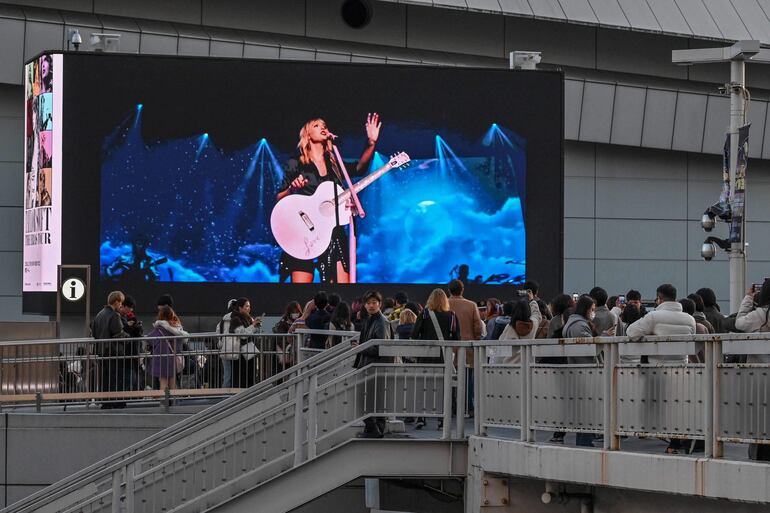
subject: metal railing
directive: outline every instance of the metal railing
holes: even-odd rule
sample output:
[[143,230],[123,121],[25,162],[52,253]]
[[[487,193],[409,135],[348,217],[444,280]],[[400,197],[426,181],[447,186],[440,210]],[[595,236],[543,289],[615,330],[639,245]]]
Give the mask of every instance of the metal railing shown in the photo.
[[[36,405],[39,410],[44,404],[81,404],[96,401],[109,407],[121,403],[182,397],[221,396],[230,395],[274,376],[313,354],[314,350],[304,347],[306,337],[313,334],[328,335],[333,333],[325,330],[300,330],[292,334],[259,334],[244,336],[211,333],[191,334],[187,336],[124,338],[97,340],[88,338],[0,342],[0,407]],[[347,344],[358,336],[357,332],[332,332]]]
[[[640,342],[622,338],[469,342],[371,341],[351,349],[339,346],[312,357],[266,381],[22,501],[4,511],[17,512],[184,511],[213,507],[319,456],[350,439],[362,420],[371,417],[441,417],[444,429],[434,435],[443,439],[464,438],[465,420],[460,414],[452,430],[452,388],[456,388],[456,412],[465,411],[466,373],[454,371],[465,368],[466,351],[459,350],[454,363],[451,348],[474,349],[475,403],[474,433],[484,436],[490,428],[516,428],[522,441],[533,442],[535,430],[604,433],[604,449],[617,450],[623,435],[706,440],[706,457],[721,457],[724,442],[770,444],[770,411],[764,398],[770,393],[769,363],[722,364],[724,354],[769,355],[770,342],[765,335],[651,337]],[[377,346],[381,358],[400,356],[415,358],[418,363],[397,364],[380,361],[360,369],[351,366],[356,356]],[[521,353],[518,364],[486,364],[487,350],[501,346],[512,346]],[[658,364],[623,363],[643,355]],[[703,355],[705,363],[686,363],[686,355]],[[419,363],[421,358],[444,356],[443,363]],[[553,357],[568,358],[565,364],[542,363]]]

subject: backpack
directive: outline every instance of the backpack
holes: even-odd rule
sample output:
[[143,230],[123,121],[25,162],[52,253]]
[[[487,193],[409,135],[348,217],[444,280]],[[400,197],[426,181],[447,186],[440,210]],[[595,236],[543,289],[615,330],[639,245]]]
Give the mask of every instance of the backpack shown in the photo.
[[[237,360],[240,356],[240,341],[238,337],[230,336],[220,337],[217,346],[220,350],[220,359],[225,360]],[[229,321],[223,317],[216,328],[219,334],[224,334],[224,324]]]

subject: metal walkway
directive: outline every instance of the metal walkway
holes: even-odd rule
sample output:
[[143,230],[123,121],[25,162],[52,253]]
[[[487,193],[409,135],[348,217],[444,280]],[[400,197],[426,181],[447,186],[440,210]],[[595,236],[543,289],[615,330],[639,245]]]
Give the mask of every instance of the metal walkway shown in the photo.
[[[770,464],[734,461],[725,466],[725,444],[770,443],[770,424],[768,364],[723,364],[724,354],[770,354],[770,343],[763,335],[651,337],[642,342],[621,338],[558,340],[457,342],[371,341],[351,349],[338,345],[252,388],[178,424],[4,510],[10,513],[49,513],[242,511],[258,503],[260,511],[288,511],[358,477],[468,477],[468,508],[475,510],[477,475],[487,471],[568,482],[633,487],[644,490],[657,469],[685,468],[747,470],[757,479],[770,478]],[[365,417],[426,417],[444,420],[442,431],[422,430],[420,439],[355,440]],[[683,438],[705,440],[705,455],[696,459],[628,451],[623,436],[657,439]],[[603,434],[603,449],[554,448],[542,443],[544,433],[555,431]],[[472,370],[475,376],[473,435],[469,441],[475,448],[500,446],[500,450],[475,451],[472,466],[465,441],[466,418],[452,418],[452,387],[456,387],[456,410],[466,412],[466,382]],[[441,364],[375,364],[359,370],[351,366],[357,354],[378,347],[381,356],[425,357],[448,355]],[[671,486],[671,492],[762,502],[770,500],[764,489],[746,498],[703,481],[700,487]],[[624,481],[616,483],[602,474],[605,461],[623,461]],[[580,357],[584,363],[563,364],[543,363],[542,357]],[[508,354],[510,363],[486,364],[488,354]],[[687,363],[687,355],[705,355],[705,363]],[[633,363],[641,355],[647,355],[655,364]],[[466,367],[467,351],[474,351],[474,366]],[[551,468],[534,460],[546,454]],[[598,467],[597,476],[584,471]],[[635,468],[645,472],[634,478]]]

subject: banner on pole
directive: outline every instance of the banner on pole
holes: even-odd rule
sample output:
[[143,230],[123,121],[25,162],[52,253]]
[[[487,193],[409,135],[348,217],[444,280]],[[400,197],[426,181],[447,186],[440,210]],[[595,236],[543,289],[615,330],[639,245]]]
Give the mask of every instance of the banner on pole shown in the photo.
[[732,218],[730,230],[730,243],[742,243],[745,200],[745,182],[746,174],[749,133],[750,123],[739,128],[738,133],[738,139],[737,158],[735,180],[735,188],[732,206]]

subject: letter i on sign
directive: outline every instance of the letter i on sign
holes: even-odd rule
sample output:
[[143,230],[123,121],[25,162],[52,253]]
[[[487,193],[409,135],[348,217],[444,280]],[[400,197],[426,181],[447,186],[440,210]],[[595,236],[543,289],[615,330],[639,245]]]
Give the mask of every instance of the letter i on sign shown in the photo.
[[73,300],[77,298],[76,292],[77,282],[73,280],[70,283],[70,299],[74,299]]

